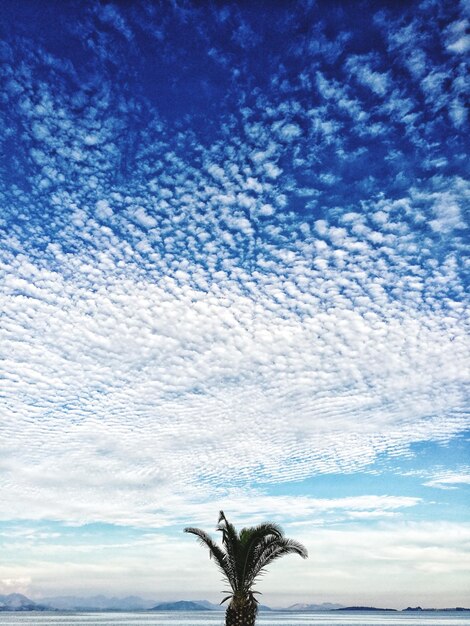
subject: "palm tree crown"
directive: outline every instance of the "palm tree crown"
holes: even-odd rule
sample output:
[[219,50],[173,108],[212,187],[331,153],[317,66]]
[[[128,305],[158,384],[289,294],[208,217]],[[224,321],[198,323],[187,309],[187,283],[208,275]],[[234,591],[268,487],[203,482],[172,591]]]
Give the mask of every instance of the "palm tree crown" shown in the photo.
[[256,608],[257,601],[254,597],[253,585],[258,577],[265,572],[266,567],[275,560],[285,555],[293,553],[298,554],[304,559],[308,556],[306,548],[300,543],[285,537],[281,528],[276,523],[264,523],[257,526],[244,528],[238,533],[233,525],[227,520],[222,510],[219,515],[217,530],[222,533],[222,548],[205,532],[197,528],[185,528],[185,532],[191,533],[197,536],[201,544],[207,546],[212,557],[223,574],[230,586],[231,592],[221,603],[231,598],[230,607],[242,606],[248,604]]

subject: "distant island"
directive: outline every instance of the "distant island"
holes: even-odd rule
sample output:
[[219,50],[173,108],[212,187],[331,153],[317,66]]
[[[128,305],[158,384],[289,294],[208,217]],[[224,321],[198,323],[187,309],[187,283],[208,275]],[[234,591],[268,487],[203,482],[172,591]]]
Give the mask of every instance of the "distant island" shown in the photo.
[[375,607],[363,606],[350,606],[348,607],[342,607],[333,609],[331,610],[338,611],[353,611],[366,612],[370,611],[379,612],[400,612],[396,609],[386,608]]
[[[44,598],[40,603],[34,601],[19,593],[13,593],[8,595],[0,595],[0,612],[58,611],[69,611],[73,612],[88,611],[104,612],[117,611],[223,611],[224,607],[205,600],[194,601],[182,600],[171,602],[160,602],[145,600],[137,596],[128,596],[124,598],[108,597],[101,595],[85,598],[74,596],[61,596]],[[303,603],[298,603],[285,608],[274,608],[260,604],[259,611],[301,612],[333,612],[337,611],[348,612],[457,612],[470,611],[470,608],[459,607],[442,609],[415,607],[408,607],[402,610],[367,606],[344,606],[332,603],[313,604]]]
[[403,609],[403,612],[432,612],[441,611],[439,612],[446,611],[455,611],[459,612],[466,611],[470,611],[470,608],[461,607],[449,608],[440,609],[432,608],[424,608],[417,606],[419,607],[408,607],[405,609]]
[[175,602],[169,602],[161,603],[151,608],[151,610],[156,611],[203,611],[212,610],[212,608],[205,606],[199,602],[189,601],[179,601]]

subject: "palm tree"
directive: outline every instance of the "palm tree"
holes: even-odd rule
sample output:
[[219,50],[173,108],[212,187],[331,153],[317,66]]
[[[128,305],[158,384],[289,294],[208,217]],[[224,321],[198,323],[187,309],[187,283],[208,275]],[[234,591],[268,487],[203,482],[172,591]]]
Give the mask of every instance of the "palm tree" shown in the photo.
[[226,613],[225,626],[254,626],[258,608],[258,602],[254,595],[260,592],[253,591],[253,587],[257,578],[264,573],[267,566],[276,559],[287,554],[294,553],[298,554],[303,558],[307,558],[307,550],[301,543],[284,537],[283,530],[275,523],[264,523],[257,526],[244,528],[239,533],[221,511],[219,517],[217,528],[222,534],[222,548],[206,533],[201,529],[189,527],[183,530],[197,536],[201,544],[209,548],[210,555],[215,561],[231,588],[229,595],[223,599],[221,603],[230,600]]

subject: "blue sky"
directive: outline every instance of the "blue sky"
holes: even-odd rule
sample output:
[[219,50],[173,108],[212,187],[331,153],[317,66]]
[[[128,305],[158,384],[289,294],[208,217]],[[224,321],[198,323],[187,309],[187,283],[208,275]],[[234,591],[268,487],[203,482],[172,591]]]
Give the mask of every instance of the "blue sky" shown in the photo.
[[468,366],[466,323],[468,170],[465,65],[470,47],[469,6],[466,1],[240,3],[7,1],[2,5],[0,63],[0,222],[2,392],[1,445],[0,592],[22,591],[36,598],[53,594],[136,593],[161,599],[219,598],[219,575],[199,546],[181,531],[187,524],[213,529],[220,507],[238,525],[273,519],[306,545],[312,557],[305,562],[293,557],[275,565],[260,586],[265,603],[282,606],[296,601],[451,606],[465,604],[470,572]]

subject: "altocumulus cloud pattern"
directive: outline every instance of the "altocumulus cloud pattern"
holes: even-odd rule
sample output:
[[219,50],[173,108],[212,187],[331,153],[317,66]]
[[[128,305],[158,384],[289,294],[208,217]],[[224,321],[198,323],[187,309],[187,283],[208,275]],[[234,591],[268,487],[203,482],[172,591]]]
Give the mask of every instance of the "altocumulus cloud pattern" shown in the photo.
[[[0,497],[3,517],[163,525],[187,515],[192,506],[230,494],[245,498],[251,489],[332,473],[349,474],[411,455],[414,444],[451,442],[469,427],[465,390],[468,367],[465,327],[465,207],[468,203],[465,60],[470,46],[467,3],[426,0],[420,3],[379,2],[352,10],[340,2],[256,3],[5,2],[0,50],[1,232],[3,401]],[[391,509],[414,504],[413,498],[385,498],[376,505]]]

